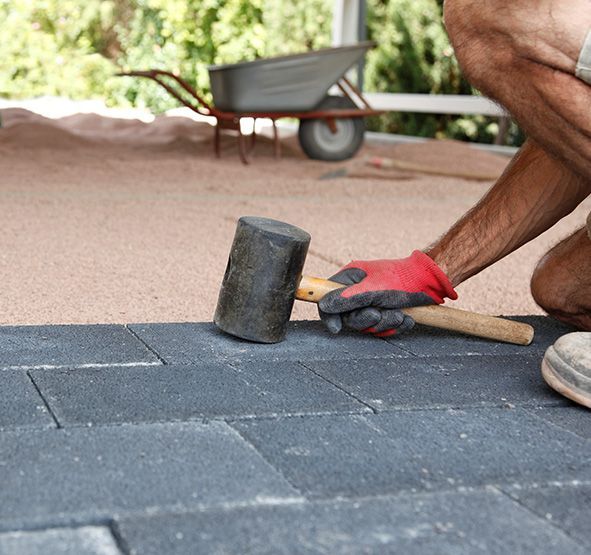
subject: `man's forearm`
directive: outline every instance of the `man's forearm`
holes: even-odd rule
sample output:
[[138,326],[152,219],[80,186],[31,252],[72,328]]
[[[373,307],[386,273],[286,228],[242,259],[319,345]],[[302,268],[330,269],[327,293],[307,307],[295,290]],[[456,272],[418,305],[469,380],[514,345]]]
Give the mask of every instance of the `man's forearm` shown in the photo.
[[503,175],[477,205],[458,221],[445,235],[426,251],[448,276],[454,286],[458,285],[539,235],[575,209],[591,192],[591,183],[577,173],[573,173],[531,141],[528,141],[513,160]]

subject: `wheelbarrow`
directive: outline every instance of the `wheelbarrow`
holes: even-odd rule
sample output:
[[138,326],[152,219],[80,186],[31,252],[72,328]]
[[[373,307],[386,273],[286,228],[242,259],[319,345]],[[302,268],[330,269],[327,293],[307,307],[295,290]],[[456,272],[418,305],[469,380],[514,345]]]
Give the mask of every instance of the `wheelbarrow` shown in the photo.
[[[364,42],[354,45],[322,49],[301,54],[261,59],[250,62],[208,67],[213,101],[212,106],[183,78],[171,72],[156,69],[124,72],[118,75],[149,78],[158,83],[183,105],[201,115],[215,117],[214,151],[217,157],[221,156],[220,137],[221,128],[237,131],[239,155],[243,163],[247,164],[256,140],[255,126],[250,136],[243,135],[240,124],[243,118],[269,118],[272,122],[275,158],[280,158],[281,150],[276,121],[282,118],[299,118],[298,138],[302,149],[309,158],[330,161],[340,161],[352,157],[362,145],[365,129],[363,117],[383,113],[372,108],[359,90],[345,75],[348,69],[360,59],[374,43]],[[343,95],[328,95],[328,91],[335,83]]]

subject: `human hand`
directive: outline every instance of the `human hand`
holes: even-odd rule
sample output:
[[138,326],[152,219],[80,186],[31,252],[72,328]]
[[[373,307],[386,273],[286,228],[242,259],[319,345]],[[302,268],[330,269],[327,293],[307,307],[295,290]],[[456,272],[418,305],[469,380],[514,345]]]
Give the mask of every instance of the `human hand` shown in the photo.
[[329,279],[347,286],[331,292],[324,296],[318,304],[320,318],[331,333],[338,333],[344,327],[373,334],[379,337],[385,337],[411,329],[414,325],[414,320],[409,316],[404,314],[400,309],[414,306],[443,303],[445,297],[456,299],[457,295],[446,275],[429,256],[418,250],[405,259],[391,260],[353,261]]

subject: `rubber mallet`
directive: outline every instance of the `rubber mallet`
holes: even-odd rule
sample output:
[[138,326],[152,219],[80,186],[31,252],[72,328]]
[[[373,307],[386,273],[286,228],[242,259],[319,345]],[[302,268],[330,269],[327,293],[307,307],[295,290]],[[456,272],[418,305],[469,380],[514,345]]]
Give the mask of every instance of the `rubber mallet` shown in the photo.
[[[221,330],[238,337],[259,343],[276,343],[284,339],[295,298],[316,303],[328,292],[345,286],[336,282],[302,275],[306,255],[311,238],[307,232],[293,225],[262,217],[241,217],[238,222],[213,321]],[[488,339],[523,345],[531,344],[535,330],[527,324],[476,313],[435,305],[402,309],[418,323]]]

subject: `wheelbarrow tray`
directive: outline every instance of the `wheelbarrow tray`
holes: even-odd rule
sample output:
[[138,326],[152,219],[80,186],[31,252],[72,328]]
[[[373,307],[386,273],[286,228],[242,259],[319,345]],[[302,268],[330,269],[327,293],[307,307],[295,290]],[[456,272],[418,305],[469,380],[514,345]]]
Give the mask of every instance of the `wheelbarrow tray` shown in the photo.
[[264,59],[234,64],[209,66],[209,73],[214,105],[219,110],[238,113],[253,112],[303,112],[313,110],[325,97],[329,88],[344,75],[347,70],[365,54],[373,45],[371,40],[353,45],[322,49],[305,53]]

